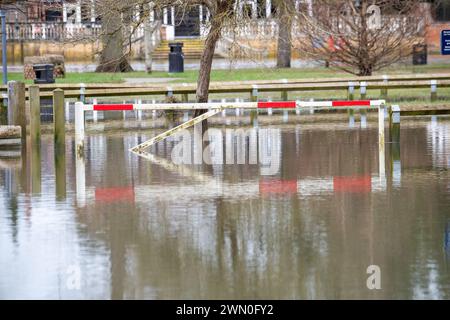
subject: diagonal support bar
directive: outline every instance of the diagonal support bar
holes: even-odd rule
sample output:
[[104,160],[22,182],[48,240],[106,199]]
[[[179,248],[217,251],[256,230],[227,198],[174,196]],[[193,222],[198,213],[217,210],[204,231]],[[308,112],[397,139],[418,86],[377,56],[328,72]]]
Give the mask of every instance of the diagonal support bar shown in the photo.
[[152,145],[165,139],[175,134],[196,124],[201,122],[206,119],[211,117],[222,111],[223,108],[218,108],[209,111],[180,125],[176,127],[166,131],[154,137],[149,140],[138,145],[130,149],[131,152],[141,155],[143,151]]

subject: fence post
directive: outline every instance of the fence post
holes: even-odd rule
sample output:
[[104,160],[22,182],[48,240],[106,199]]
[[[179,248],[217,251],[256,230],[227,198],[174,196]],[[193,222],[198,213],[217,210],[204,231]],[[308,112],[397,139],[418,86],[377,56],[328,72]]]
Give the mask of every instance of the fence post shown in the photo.
[[53,92],[53,107],[54,129],[54,137],[55,147],[59,149],[60,148],[65,149],[65,121],[64,98],[64,91],[61,89],[55,89]]
[[182,102],[184,103],[188,103],[189,99],[189,97],[188,93],[184,93],[183,95],[182,93]]
[[166,96],[167,97],[169,98],[173,96],[173,88],[171,87],[167,87],[167,91]]
[[[282,90],[281,95],[281,100],[284,101],[288,101],[288,91],[286,90]],[[282,79],[282,83],[287,84],[288,82],[288,80],[286,79]]]
[[432,102],[437,100],[437,80],[432,80],[430,81],[431,87],[431,100]]
[[77,157],[83,157],[84,153],[84,132],[85,128],[84,108],[84,104],[81,102],[76,102],[75,105],[75,139],[76,153]]
[[348,100],[354,100],[354,83],[350,81],[348,83]]
[[385,105],[380,105],[378,109],[378,125],[379,159],[379,176],[380,184],[383,185],[385,181],[385,132],[384,127],[385,113]]
[[390,141],[394,143],[399,143],[400,141],[400,123],[401,119],[400,114],[400,108],[398,105],[394,105],[390,108],[389,113],[389,125],[390,137]]
[[38,85],[31,85],[29,88],[30,115],[30,139],[32,145],[40,145],[41,132],[40,103],[40,91]]
[[381,90],[381,99],[387,99],[388,93],[388,87],[389,77],[387,75],[383,75],[383,83],[385,87],[384,86]]
[[[256,108],[255,110],[251,110],[250,113],[250,118],[251,124],[252,122],[254,126],[257,126],[258,120],[258,109]],[[251,102],[257,102],[258,100],[258,87],[257,85],[253,85],[252,88],[251,96],[250,98]]]
[[361,82],[360,85],[360,92],[361,98],[362,100],[366,99],[367,91],[367,82]]
[[25,102],[25,85],[23,82],[15,81],[9,81],[8,84],[8,125],[17,125],[21,126],[21,131],[22,143],[26,143],[26,125]]
[[355,126],[355,115],[354,117],[355,110],[352,108],[348,108],[347,111],[349,119],[349,127],[352,128]]
[[84,103],[85,101],[85,87],[86,87],[84,83],[80,83],[80,101]]

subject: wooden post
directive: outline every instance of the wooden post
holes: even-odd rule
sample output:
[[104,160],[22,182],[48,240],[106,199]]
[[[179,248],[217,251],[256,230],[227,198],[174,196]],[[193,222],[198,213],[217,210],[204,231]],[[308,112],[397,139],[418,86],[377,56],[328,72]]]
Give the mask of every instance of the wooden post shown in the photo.
[[173,88],[171,87],[167,87],[167,90],[166,97],[169,98],[173,97]]
[[57,200],[64,200],[66,197],[66,160],[65,149],[62,145],[61,148],[56,147],[55,150],[54,161],[55,159],[55,182],[56,196]]
[[397,105],[395,105],[390,108],[389,113],[389,121],[390,141],[393,143],[390,143],[391,169],[392,185],[398,187],[401,185],[401,165],[400,142],[400,118],[401,120],[400,111],[400,107]]
[[355,122],[354,109],[352,108],[348,108],[347,113],[348,111],[349,121],[349,127],[352,128],[355,126]]
[[[255,110],[251,110],[250,112],[250,116],[251,124],[252,122],[255,127],[258,125],[258,111],[257,109]],[[250,98],[251,102],[257,102],[258,100],[258,87],[257,85],[253,85],[253,87]]]
[[430,81],[431,85],[431,100],[432,102],[437,100],[437,80],[432,80]]
[[30,131],[31,153],[31,190],[33,194],[41,194],[41,147],[40,149],[41,141],[41,125],[40,94],[39,85],[31,85],[29,88],[30,118]]
[[350,81],[348,83],[348,100],[354,100],[354,83]]
[[53,92],[53,107],[54,129],[54,142],[56,148],[65,147],[65,123],[64,100],[64,91],[60,89],[55,89]]
[[181,99],[183,103],[188,103],[189,99],[189,97],[188,93],[184,93],[183,95],[182,93],[182,99]]
[[41,132],[40,97],[40,91],[38,85],[31,85],[29,88],[30,113],[30,139],[32,145],[40,145]]
[[288,101],[288,92],[287,90],[283,90],[281,93],[281,100],[284,101]]
[[388,95],[388,85],[389,77],[387,75],[383,75],[383,84],[386,86],[381,89],[381,99],[387,99]]
[[31,144],[31,190],[33,194],[40,194],[41,192],[41,154],[40,141],[36,143],[32,141]]
[[367,83],[365,82],[361,82],[360,85],[360,90],[361,100],[362,100],[366,99],[367,93]]
[[65,144],[65,121],[64,98],[64,91],[60,89],[55,89],[53,92],[53,108],[54,130],[54,144],[55,172],[56,192],[56,196],[58,200],[62,200],[66,198],[66,167]]
[[84,103],[85,101],[85,87],[86,87],[84,83],[80,83],[80,101]]
[[394,105],[390,108],[389,113],[389,121],[390,141],[393,143],[399,143],[400,141],[400,108],[398,105]]
[[26,140],[26,125],[25,102],[25,85],[23,82],[13,81],[9,81],[8,84],[8,125],[17,125],[21,127],[22,131],[21,137],[24,145]]
[[360,111],[360,120],[361,128],[367,128],[367,109],[363,108],[361,108]]

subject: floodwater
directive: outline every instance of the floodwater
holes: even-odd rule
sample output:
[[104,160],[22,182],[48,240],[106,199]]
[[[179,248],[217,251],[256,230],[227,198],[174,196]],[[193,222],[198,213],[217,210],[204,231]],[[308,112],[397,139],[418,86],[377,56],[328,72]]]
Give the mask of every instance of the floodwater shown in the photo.
[[[168,140],[151,149],[154,159],[139,158],[127,149],[154,135],[154,131],[87,134],[84,160],[75,158],[73,136],[67,136],[65,158],[60,156],[55,161],[52,135],[44,135],[40,154],[41,172],[30,157],[17,161],[0,159],[0,298],[127,299],[329,299],[355,298],[420,299],[450,299],[450,118],[407,120],[402,123],[401,144],[386,143],[384,170],[380,171],[377,124],[362,128],[357,124],[284,125],[260,127],[256,140],[251,137],[242,140],[244,149],[251,153],[269,147],[276,171],[264,176],[260,163],[197,165],[174,165],[170,155],[177,141]],[[367,268],[372,265],[378,266],[381,289],[369,289]],[[257,150],[250,146],[251,141],[258,141]]]

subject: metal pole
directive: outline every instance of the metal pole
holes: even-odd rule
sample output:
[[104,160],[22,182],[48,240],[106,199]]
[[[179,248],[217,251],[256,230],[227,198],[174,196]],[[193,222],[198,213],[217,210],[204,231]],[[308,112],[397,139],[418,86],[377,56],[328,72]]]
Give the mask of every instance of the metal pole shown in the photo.
[[1,24],[2,38],[2,56],[3,80],[3,84],[7,84],[7,56],[6,27],[6,16],[4,11],[0,9]]

